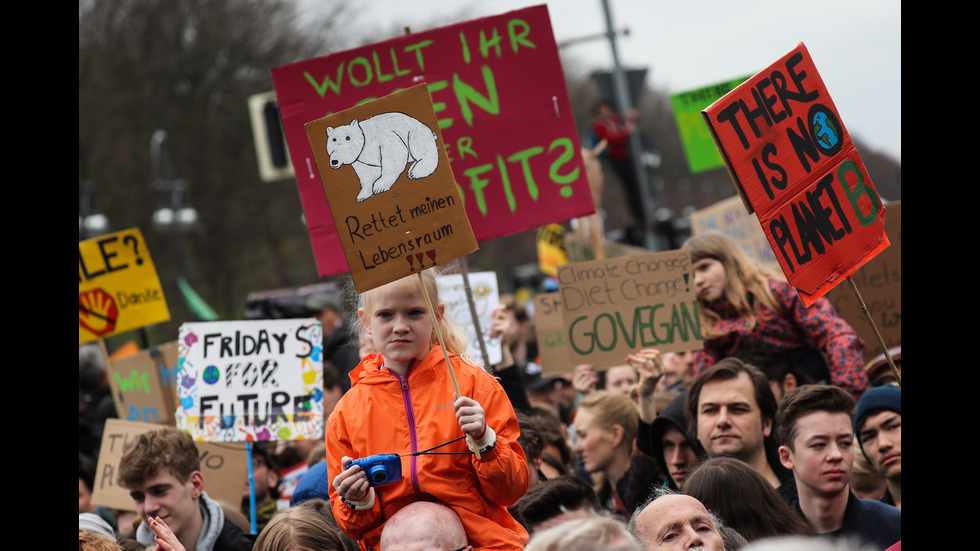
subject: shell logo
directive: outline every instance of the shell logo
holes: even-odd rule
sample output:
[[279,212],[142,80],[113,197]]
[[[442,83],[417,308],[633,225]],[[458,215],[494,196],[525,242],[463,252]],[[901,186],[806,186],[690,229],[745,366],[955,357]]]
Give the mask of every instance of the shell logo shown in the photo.
[[118,314],[117,306],[113,298],[101,288],[97,288],[79,294],[79,324],[86,329],[97,335],[102,335],[112,332],[116,325]]

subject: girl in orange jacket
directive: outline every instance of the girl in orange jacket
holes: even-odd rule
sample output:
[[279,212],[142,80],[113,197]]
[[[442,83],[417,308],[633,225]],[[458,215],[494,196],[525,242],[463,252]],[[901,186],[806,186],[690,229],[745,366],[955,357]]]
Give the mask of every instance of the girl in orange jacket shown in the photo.
[[[366,356],[350,373],[351,388],[340,401],[326,423],[326,446],[332,511],[341,529],[366,551],[377,550],[383,523],[405,504],[424,499],[443,502],[455,510],[462,521],[469,543],[477,550],[522,550],[529,539],[526,530],[506,510],[528,490],[529,473],[524,452],[518,443],[519,427],[514,409],[502,386],[492,375],[470,362],[465,353],[466,333],[439,301],[435,270],[430,269],[360,294],[358,316],[362,330],[369,336],[375,352]],[[372,486],[360,464],[348,465],[350,460],[380,454],[396,454],[402,477],[390,483]],[[432,319],[437,318],[461,396],[457,396]],[[480,450],[479,460],[469,446]]]

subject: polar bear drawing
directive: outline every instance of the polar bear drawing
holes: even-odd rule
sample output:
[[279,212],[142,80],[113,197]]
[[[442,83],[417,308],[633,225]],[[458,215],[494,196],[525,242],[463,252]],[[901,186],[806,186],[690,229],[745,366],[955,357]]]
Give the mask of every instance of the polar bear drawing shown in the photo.
[[326,148],[332,170],[351,164],[360,182],[360,190],[356,197],[356,202],[361,202],[374,195],[388,191],[405,170],[408,163],[413,163],[407,170],[408,179],[426,178],[435,172],[439,162],[439,152],[436,135],[428,126],[411,116],[398,112],[389,112],[375,115],[361,121],[354,119],[347,125],[326,128],[327,141]]

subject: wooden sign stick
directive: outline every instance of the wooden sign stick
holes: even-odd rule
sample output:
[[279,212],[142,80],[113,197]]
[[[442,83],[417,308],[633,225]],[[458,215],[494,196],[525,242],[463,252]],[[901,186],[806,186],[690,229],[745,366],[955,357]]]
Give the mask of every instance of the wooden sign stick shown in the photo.
[[[449,356],[444,343],[444,339],[437,320],[432,302],[424,282],[421,272],[417,272],[418,277],[428,308],[444,358],[453,384],[457,399],[463,395],[459,388]],[[466,439],[467,445],[473,452],[479,461],[481,455],[477,446],[476,442],[471,435],[467,434]]]
[[492,374],[494,372],[493,367],[490,363],[487,349],[480,324],[479,318],[472,295],[472,291],[468,276],[469,272],[468,267],[468,263],[465,255],[457,259],[461,269],[461,273],[464,284],[464,288],[478,342],[480,347],[486,370]]
[[871,326],[878,341],[884,353],[886,359],[893,373],[897,380],[899,387],[901,387],[901,377],[884,341],[860,293],[858,288],[851,277],[846,277],[847,280],[854,294],[858,301],[859,307],[864,314],[867,320]]

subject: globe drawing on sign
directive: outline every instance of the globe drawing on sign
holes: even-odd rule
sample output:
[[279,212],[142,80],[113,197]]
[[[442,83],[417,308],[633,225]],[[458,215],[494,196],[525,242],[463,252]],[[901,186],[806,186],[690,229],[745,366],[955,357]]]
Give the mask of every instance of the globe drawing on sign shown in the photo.
[[820,146],[828,150],[834,147],[840,139],[838,129],[833,120],[829,118],[825,112],[819,111],[813,117],[813,133]]
[[206,367],[203,373],[203,379],[206,383],[211,384],[216,384],[220,376],[220,371],[215,365],[211,365]]

